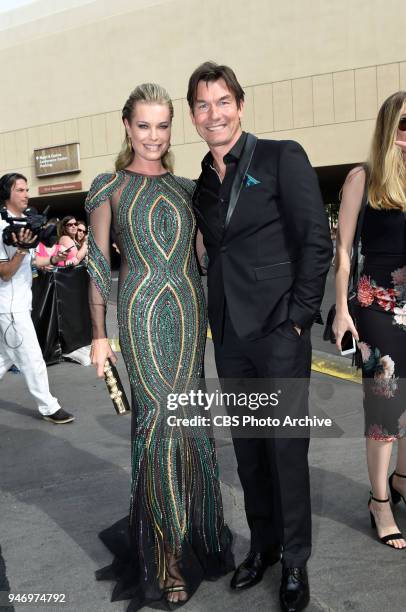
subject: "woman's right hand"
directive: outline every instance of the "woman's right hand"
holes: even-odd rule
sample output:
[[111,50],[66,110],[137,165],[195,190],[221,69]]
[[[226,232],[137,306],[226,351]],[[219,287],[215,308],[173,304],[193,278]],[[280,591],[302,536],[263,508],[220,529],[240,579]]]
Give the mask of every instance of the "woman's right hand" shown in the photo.
[[359,336],[354,324],[353,320],[348,311],[344,313],[337,312],[332,325],[333,332],[335,336],[336,340],[336,345],[339,351],[341,351],[341,345],[342,339],[346,331],[349,330],[357,342],[359,340]]
[[112,361],[114,365],[118,361],[116,356],[112,350],[107,338],[101,338],[99,339],[93,339],[91,346],[91,353],[90,351],[91,362],[96,368],[96,373],[99,378],[104,378],[104,369],[106,361],[109,357]]

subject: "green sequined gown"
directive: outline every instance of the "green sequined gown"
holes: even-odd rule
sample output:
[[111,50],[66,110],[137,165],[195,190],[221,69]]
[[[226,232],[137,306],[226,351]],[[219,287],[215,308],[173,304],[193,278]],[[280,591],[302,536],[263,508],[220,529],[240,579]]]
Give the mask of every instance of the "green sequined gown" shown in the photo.
[[86,201],[89,218],[89,243],[90,305],[94,338],[106,337],[105,312],[111,287],[110,252],[111,235],[119,246],[121,258],[117,311],[121,349],[130,380],[132,395],[132,480],[129,521],[124,519],[102,533],[102,539],[115,556],[113,565],[100,571],[98,577],[117,580],[112,599],[132,599],[128,610],[136,610],[147,604],[166,608],[166,599],[162,587],[168,576],[167,558],[175,558],[190,597],[203,578],[214,579],[234,568],[230,549],[231,535],[224,523],[216,454],[213,442],[205,431],[195,428],[186,432],[167,424],[167,394],[184,392],[201,377],[207,326],[205,300],[194,252],[195,224],[191,201],[194,182],[168,173],[154,177],[123,170],[99,175],[93,182]]

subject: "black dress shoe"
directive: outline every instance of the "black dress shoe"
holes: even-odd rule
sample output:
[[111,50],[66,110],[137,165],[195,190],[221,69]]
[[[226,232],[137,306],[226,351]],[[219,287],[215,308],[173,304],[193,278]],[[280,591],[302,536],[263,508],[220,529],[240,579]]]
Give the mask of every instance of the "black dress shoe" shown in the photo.
[[258,553],[251,550],[245,559],[237,568],[232,578],[230,585],[232,589],[239,590],[248,589],[261,581],[266,568],[280,561],[281,553],[279,549],[278,549],[269,553]]
[[307,573],[306,568],[283,568],[282,573],[282,578],[280,590],[280,601],[281,607],[284,612],[298,612],[304,609],[308,604],[310,600],[310,596]]

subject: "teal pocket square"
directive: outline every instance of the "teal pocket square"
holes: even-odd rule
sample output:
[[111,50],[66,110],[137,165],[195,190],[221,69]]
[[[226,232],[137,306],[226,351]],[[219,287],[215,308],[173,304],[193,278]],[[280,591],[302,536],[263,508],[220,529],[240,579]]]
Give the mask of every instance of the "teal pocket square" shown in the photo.
[[244,178],[244,186],[246,187],[250,187],[254,185],[260,184],[260,181],[259,181],[250,175],[248,174],[246,174]]

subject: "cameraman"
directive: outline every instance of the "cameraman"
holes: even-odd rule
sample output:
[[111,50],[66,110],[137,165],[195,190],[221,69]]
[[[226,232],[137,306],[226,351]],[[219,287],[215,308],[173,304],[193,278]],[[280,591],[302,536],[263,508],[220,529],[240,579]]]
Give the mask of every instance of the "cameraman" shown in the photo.
[[[0,380],[14,363],[24,375],[29,390],[36,402],[40,413],[45,420],[58,424],[65,424],[73,421],[75,417],[64,410],[50,392],[47,371],[31,317],[32,294],[31,290],[32,280],[32,263],[39,266],[55,264],[66,259],[66,255],[60,253],[50,257],[36,256],[34,250],[29,245],[34,244],[37,237],[27,228],[19,229],[11,234],[13,245],[4,244],[3,231],[10,224],[0,217]],[[6,207],[8,216],[17,219],[25,218],[24,213],[28,205],[28,192],[27,179],[20,173],[10,173],[0,177],[0,208]]]

